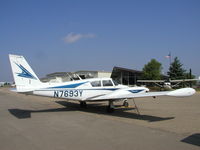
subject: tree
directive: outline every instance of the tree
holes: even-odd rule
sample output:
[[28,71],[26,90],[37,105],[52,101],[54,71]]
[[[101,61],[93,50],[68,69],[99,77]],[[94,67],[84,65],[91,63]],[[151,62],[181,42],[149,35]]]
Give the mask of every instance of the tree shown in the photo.
[[185,73],[185,78],[188,79],[195,79],[195,75],[192,74],[192,69],[190,69],[188,70],[190,71]]
[[183,69],[183,66],[182,68],[183,64],[181,64],[180,59],[179,61],[178,57],[175,57],[174,60],[170,65],[169,71],[168,72],[169,78],[173,80],[176,79],[185,79],[186,75],[186,71],[187,70]]
[[161,76],[162,64],[155,60],[156,59],[151,59],[151,61],[149,63],[145,65],[143,69],[143,74],[144,72],[143,78],[147,80],[160,80],[161,78]]

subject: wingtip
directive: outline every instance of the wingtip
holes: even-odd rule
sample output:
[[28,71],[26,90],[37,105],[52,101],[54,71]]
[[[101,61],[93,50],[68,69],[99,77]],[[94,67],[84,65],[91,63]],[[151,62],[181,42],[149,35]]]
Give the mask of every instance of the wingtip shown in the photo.
[[179,89],[172,91],[167,94],[168,96],[183,97],[191,96],[195,94],[196,92],[196,90],[192,88],[182,88],[180,89]]

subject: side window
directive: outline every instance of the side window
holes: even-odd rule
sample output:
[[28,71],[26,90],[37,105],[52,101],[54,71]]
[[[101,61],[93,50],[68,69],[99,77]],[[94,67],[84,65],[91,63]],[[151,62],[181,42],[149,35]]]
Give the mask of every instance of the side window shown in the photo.
[[103,86],[113,86],[113,85],[111,81],[112,80],[103,80]]
[[94,81],[92,82],[91,83],[92,87],[101,87],[101,81]]

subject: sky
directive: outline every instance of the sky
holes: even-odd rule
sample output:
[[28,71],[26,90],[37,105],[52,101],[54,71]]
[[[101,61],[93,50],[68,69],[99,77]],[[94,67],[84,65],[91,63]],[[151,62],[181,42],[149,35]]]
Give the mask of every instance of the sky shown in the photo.
[[13,81],[8,54],[14,54],[23,55],[31,66],[38,77],[45,77],[46,74],[56,72],[71,72],[81,70],[88,70],[111,71],[114,66],[124,67],[131,69],[141,70],[151,59],[155,59],[161,63],[163,67],[163,73],[166,73],[169,67],[169,59],[165,58],[171,51],[172,59],[177,56],[187,71],[191,68],[194,75],[199,76],[200,74],[199,64],[200,52],[200,0],[0,0],[0,81]]

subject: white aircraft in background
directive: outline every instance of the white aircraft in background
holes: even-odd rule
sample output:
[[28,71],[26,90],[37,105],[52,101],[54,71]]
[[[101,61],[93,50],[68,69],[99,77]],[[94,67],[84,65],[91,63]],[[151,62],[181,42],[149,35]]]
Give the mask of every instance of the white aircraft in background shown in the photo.
[[42,83],[33,71],[23,56],[13,55],[9,55],[12,71],[16,86],[16,92],[27,94],[32,94],[41,96],[45,96],[57,98],[63,98],[65,99],[79,101],[81,106],[86,106],[86,102],[97,101],[109,101],[108,110],[110,112],[114,111],[114,106],[113,102],[121,100],[124,101],[124,105],[128,105],[127,100],[135,98],[144,97],[168,96],[175,96],[179,97],[190,96],[194,94],[195,90],[191,88],[184,88],[173,91],[157,92],[149,92],[149,89],[145,87],[130,87],[123,85],[118,84],[114,82],[111,78],[96,78],[71,81],[60,83]]
[[[170,80],[137,80],[138,84],[139,82],[142,83],[153,83],[162,88],[172,89],[172,88],[177,86],[181,83],[186,82],[198,81],[200,79],[178,79],[174,80],[168,79]],[[171,84],[174,83],[173,85]]]
[[0,87],[3,87],[5,84],[5,82],[0,82]]

